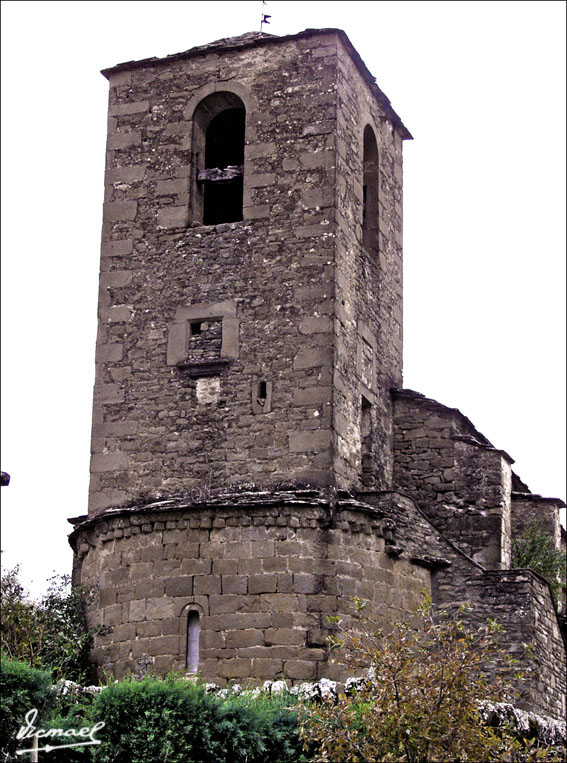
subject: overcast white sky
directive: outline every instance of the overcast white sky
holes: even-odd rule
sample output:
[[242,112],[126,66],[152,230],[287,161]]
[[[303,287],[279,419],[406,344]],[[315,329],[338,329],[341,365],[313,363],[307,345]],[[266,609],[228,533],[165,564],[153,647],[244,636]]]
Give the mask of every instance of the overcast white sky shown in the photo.
[[[492,442],[516,459],[515,469],[534,492],[565,498],[565,4],[561,2],[409,2],[269,2],[263,9],[273,17],[265,31],[281,35],[316,27],[343,28],[415,139],[405,143],[405,386],[461,409]],[[175,53],[213,40],[259,29],[261,0],[230,2],[21,2],[6,0],[2,5],[2,467],[12,475],[11,486],[2,489],[3,565],[22,564],[22,578],[35,595],[43,591],[48,576],[72,570],[66,518],[86,513],[108,82],[98,72],[119,62]]]

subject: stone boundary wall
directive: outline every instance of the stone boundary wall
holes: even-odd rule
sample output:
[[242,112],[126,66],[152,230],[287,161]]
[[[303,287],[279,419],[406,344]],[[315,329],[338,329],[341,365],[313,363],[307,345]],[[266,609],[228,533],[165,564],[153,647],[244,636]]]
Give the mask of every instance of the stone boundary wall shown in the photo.
[[394,486],[412,496],[437,528],[475,561],[488,568],[506,568],[510,566],[511,543],[510,511],[512,482],[511,459],[506,453],[493,447],[458,410],[449,408],[409,390],[394,390],[394,449],[395,455]]
[[[470,625],[486,623],[488,618],[495,619],[503,626],[504,630],[499,639],[502,648],[519,662],[517,669],[525,673],[526,681],[516,683],[519,698],[516,703],[525,709],[547,714],[551,717],[562,720],[565,716],[566,672],[566,646],[549,586],[545,580],[529,570],[485,570],[482,575],[454,576],[442,572],[434,574],[432,582],[433,597],[440,603],[456,606],[465,602],[470,603],[472,609],[467,619]],[[531,654],[524,648],[523,643],[531,646]]]
[[137,660],[150,660],[156,674],[185,669],[187,613],[194,608],[200,613],[200,675],[223,685],[230,679],[285,678],[293,682],[327,677],[340,679],[340,668],[327,662],[326,637],[330,633],[326,615],[350,616],[349,597],[356,595],[369,601],[369,614],[386,624],[401,620],[421,602],[423,590],[430,590],[430,571],[424,566],[386,553],[384,517],[368,507],[339,510],[330,523],[331,506],[324,499],[297,497],[270,501],[265,493],[262,506],[235,500],[233,506],[199,506],[110,512],[80,524],[71,536],[76,553],[74,581],[98,590],[97,598],[89,613],[89,625],[106,625],[107,633],[96,637],[93,657],[101,673],[106,671],[118,678],[136,671]]
[[559,499],[545,497],[528,493],[512,492],[512,535],[514,540],[521,537],[530,524],[535,523],[552,538],[554,549],[561,550],[561,528],[559,510],[565,506],[564,502]]

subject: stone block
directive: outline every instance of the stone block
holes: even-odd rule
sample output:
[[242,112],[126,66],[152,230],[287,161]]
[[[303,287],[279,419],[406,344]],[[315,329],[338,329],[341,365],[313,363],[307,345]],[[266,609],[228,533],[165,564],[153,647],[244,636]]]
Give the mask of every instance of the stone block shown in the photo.
[[109,223],[131,221],[135,219],[137,212],[137,201],[119,201],[111,202],[109,201],[104,203],[103,214],[103,221]]
[[199,558],[197,559],[185,559],[181,560],[181,573],[184,575],[207,575],[211,574],[212,566],[212,560],[208,558],[203,559]]
[[304,453],[329,448],[331,444],[331,434],[329,430],[324,429],[322,430],[314,430],[308,431],[290,432],[289,437],[289,453]]
[[293,367],[295,370],[299,370],[323,366],[330,366],[332,362],[333,353],[331,348],[324,348],[310,347],[309,349],[298,352],[293,361]]
[[244,630],[225,631],[225,640],[227,648],[241,648],[255,646],[264,644],[264,636],[262,630],[250,629]]
[[153,667],[152,672],[157,675],[165,676],[174,669],[176,662],[175,656],[171,655],[161,655],[159,656],[155,656],[153,660]]
[[248,579],[248,591],[250,594],[269,593],[273,593],[277,591],[277,574],[264,574],[262,575],[250,575]]
[[267,557],[262,559],[262,570],[264,573],[283,572],[287,572],[288,568],[288,559],[284,557]]
[[109,115],[114,116],[126,115],[142,113],[148,111],[149,111],[149,101],[145,100],[144,101],[128,102],[109,106]]
[[246,594],[248,589],[248,577],[244,575],[222,575],[222,594]]
[[332,226],[329,224],[313,224],[309,225],[297,226],[294,229],[294,233],[297,238],[306,238],[325,235],[332,232]]
[[266,173],[262,174],[254,174],[248,175],[246,182],[249,188],[264,187],[272,185],[276,182],[276,175],[273,173]]
[[246,159],[254,159],[259,158],[263,159],[268,156],[274,153],[276,149],[276,143],[257,143],[245,146],[245,155]]
[[158,598],[164,594],[164,581],[159,579],[145,579],[136,583],[135,588],[135,596],[137,599]]
[[105,271],[100,274],[100,286],[103,288],[119,288],[128,285],[132,279],[132,271],[128,270],[115,270],[111,271]]
[[306,634],[305,630],[297,630],[289,628],[270,628],[265,631],[264,637],[266,645],[291,645],[304,646]]
[[156,195],[166,195],[186,193],[188,192],[188,180],[185,178],[178,178],[162,181],[158,181],[156,185]]
[[116,641],[131,641],[135,639],[136,635],[136,629],[135,624],[129,623],[116,626],[113,632],[113,639]]
[[318,575],[294,574],[293,577],[293,587],[294,593],[309,594],[321,593],[323,586],[323,582],[322,577]]
[[125,453],[115,452],[114,453],[93,455],[91,458],[91,472],[108,472],[124,470],[128,468],[128,457]]
[[198,557],[199,551],[199,543],[180,543],[174,545],[172,551],[167,556],[173,556],[173,558],[180,559],[194,558]]
[[180,648],[181,636],[170,635],[168,636],[160,636],[156,638],[151,638],[150,641],[148,653],[151,655],[168,655],[176,657],[180,654]]
[[274,557],[274,541],[270,540],[263,540],[259,541],[250,541],[250,555],[252,558],[267,557]]
[[221,576],[209,575],[203,575],[194,577],[194,591],[195,595],[202,595],[221,594]]
[[133,252],[133,240],[129,239],[122,240],[104,241],[102,245],[102,257],[123,257]]
[[235,658],[222,660],[218,666],[217,671],[217,675],[229,679],[246,678],[256,674],[252,674],[252,660],[244,658],[244,659]]
[[268,606],[270,611],[274,612],[299,611],[299,603],[297,595],[293,594],[266,594],[264,598]]
[[117,605],[112,605],[104,609],[104,626],[113,626],[121,624],[122,622],[123,607],[122,604],[115,604]]
[[119,403],[124,400],[124,389],[118,384],[104,384],[96,383],[94,390],[94,399],[95,403],[106,404]]
[[222,595],[211,595],[209,599],[210,613],[212,615],[231,614],[239,612],[244,607],[249,606],[249,601],[246,596],[231,594],[226,594]]
[[243,212],[244,220],[264,219],[269,218],[271,213],[270,206],[268,205],[249,205],[244,207]]
[[140,638],[132,643],[132,658],[137,659],[143,655],[147,655],[149,650],[150,640],[149,638]]
[[332,316],[319,316],[317,317],[311,316],[301,321],[299,327],[300,332],[307,335],[330,332],[332,329]]
[[122,183],[126,183],[128,184],[144,180],[147,164],[138,164],[140,165],[125,166],[121,166],[106,170],[105,180],[107,184]]
[[216,560],[212,559],[212,568],[213,574],[221,574],[224,576],[233,576],[237,574],[238,570],[238,560],[230,559],[220,559]]
[[[152,562],[163,558],[164,551],[164,547],[160,544],[158,546],[157,542],[155,545],[143,547],[139,552],[140,556],[139,560],[142,562]],[[155,531],[157,528],[154,528]]]
[[107,607],[116,603],[116,598],[117,596],[115,588],[105,589],[99,590],[98,603],[100,607]]
[[285,661],[284,672],[284,676],[289,679],[305,681],[311,681],[316,679],[317,675],[317,665],[315,662],[300,660],[295,660],[291,659]]
[[130,581],[135,582],[142,580],[146,580],[152,578],[153,568],[153,562],[140,562],[130,565],[129,577]]
[[251,666],[251,675],[259,679],[272,679],[281,677],[283,673],[283,661],[281,660],[265,658],[253,658]]
[[[172,559],[156,560],[154,563],[154,576],[156,577],[169,576],[173,574],[179,575],[193,574],[182,569],[183,561],[179,559],[173,558]],[[149,525],[150,529],[149,532],[151,532],[151,525]],[[142,529],[146,526],[143,524]]]
[[311,387],[303,389],[298,389],[294,392],[293,403],[296,406],[316,406],[325,404],[331,402],[332,391],[330,387],[321,387]]
[[132,130],[127,132],[117,132],[108,136],[107,143],[107,150],[110,151],[134,147],[141,144],[141,130]]
[[151,598],[146,601],[146,616],[148,620],[159,620],[172,617],[174,613],[174,602],[165,597],[161,598]]
[[110,323],[129,322],[133,316],[133,310],[131,306],[122,304],[123,305],[115,305],[110,307],[105,313],[105,320]]
[[165,584],[165,595],[168,597],[191,596],[193,595],[193,576],[186,576],[184,577],[178,577],[166,579]]
[[159,209],[157,215],[157,222],[158,228],[166,229],[173,228],[182,228],[188,226],[188,207],[184,205],[182,206],[169,206]]

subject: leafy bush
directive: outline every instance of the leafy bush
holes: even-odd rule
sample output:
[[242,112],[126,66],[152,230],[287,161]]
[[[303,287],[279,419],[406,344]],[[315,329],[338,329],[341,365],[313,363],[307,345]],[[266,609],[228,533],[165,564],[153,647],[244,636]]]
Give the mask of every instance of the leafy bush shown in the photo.
[[1,660],[0,673],[0,727],[2,731],[0,746],[1,760],[8,760],[21,745],[16,736],[20,726],[25,725],[24,716],[32,709],[37,709],[39,713],[39,719],[46,716],[54,704],[54,694],[51,683],[51,677],[49,673],[31,667],[24,663],[7,658],[3,656]]
[[19,571],[17,567],[2,574],[1,583],[0,615],[1,621],[0,636],[2,652],[12,658],[24,661],[35,667],[50,669],[55,680],[62,678],[83,682],[91,675],[92,668],[89,662],[89,653],[92,643],[92,629],[87,628],[85,608],[86,591],[80,587],[70,587],[70,576],[56,576],[51,579],[47,594],[38,602],[32,602],[18,579]]
[[254,698],[249,694],[231,695],[225,699],[205,692],[204,686],[172,675],[164,680],[151,677],[138,681],[131,679],[107,686],[96,698],[92,708],[91,718],[106,724],[99,734],[102,744],[92,749],[93,760],[99,763],[122,760],[137,763],[164,761],[168,763],[216,763],[223,761],[257,763],[265,762],[306,761],[298,736],[296,713],[288,708],[290,700],[261,696]]
[[[364,603],[358,599],[353,600],[359,633],[344,632],[338,618],[329,618],[343,632],[343,638],[331,637],[331,648],[351,670],[369,669],[368,675],[358,682],[358,689],[349,696],[342,694],[336,703],[324,701],[318,706],[303,705],[301,716],[301,735],[305,742],[315,746],[313,761],[359,762],[370,761],[472,761],[528,760],[530,754],[507,728],[495,729],[482,725],[477,700],[504,700],[510,696],[505,678],[512,664],[497,647],[497,635],[501,628],[494,620],[473,631],[466,628],[464,621],[468,608],[462,606],[457,617],[451,618],[445,613],[435,613],[428,597],[423,606],[416,611],[413,623],[398,623],[387,636],[363,616]],[[544,756],[547,751],[535,750],[534,755]]]
[[531,523],[520,538],[513,541],[512,546],[512,567],[530,569],[539,574],[549,582],[554,597],[557,602],[561,590],[565,590],[567,559],[566,553],[555,549],[550,535],[541,530],[536,523]]

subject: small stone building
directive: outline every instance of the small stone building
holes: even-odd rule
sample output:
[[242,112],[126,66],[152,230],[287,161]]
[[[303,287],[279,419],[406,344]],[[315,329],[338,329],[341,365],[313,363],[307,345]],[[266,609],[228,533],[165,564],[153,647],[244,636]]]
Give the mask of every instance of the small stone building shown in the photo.
[[328,615],[349,616],[349,596],[367,599],[370,613],[385,626],[408,615],[427,589],[439,604],[470,602],[479,621],[495,615],[504,624],[507,648],[522,660],[521,641],[533,642],[536,668],[522,700],[526,707],[561,718],[565,700],[565,645],[548,584],[531,571],[510,569],[512,538],[533,517],[560,543],[559,500],[532,495],[512,471],[512,458],[496,448],[459,412],[402,387],[402,144],[410,135],[342,30],[321,29],[280,37],[254,32],[169,56],[121,64],[104,71],[110,90],[89,513],[73,519],[74,580],[98,590],[88,617],[107,630],[97,637],[93,657],[100,669],[120,677],[147,663],[160,675],[177,668],[219,682],[283,678],[291,682],[343,676],[327,658]]

